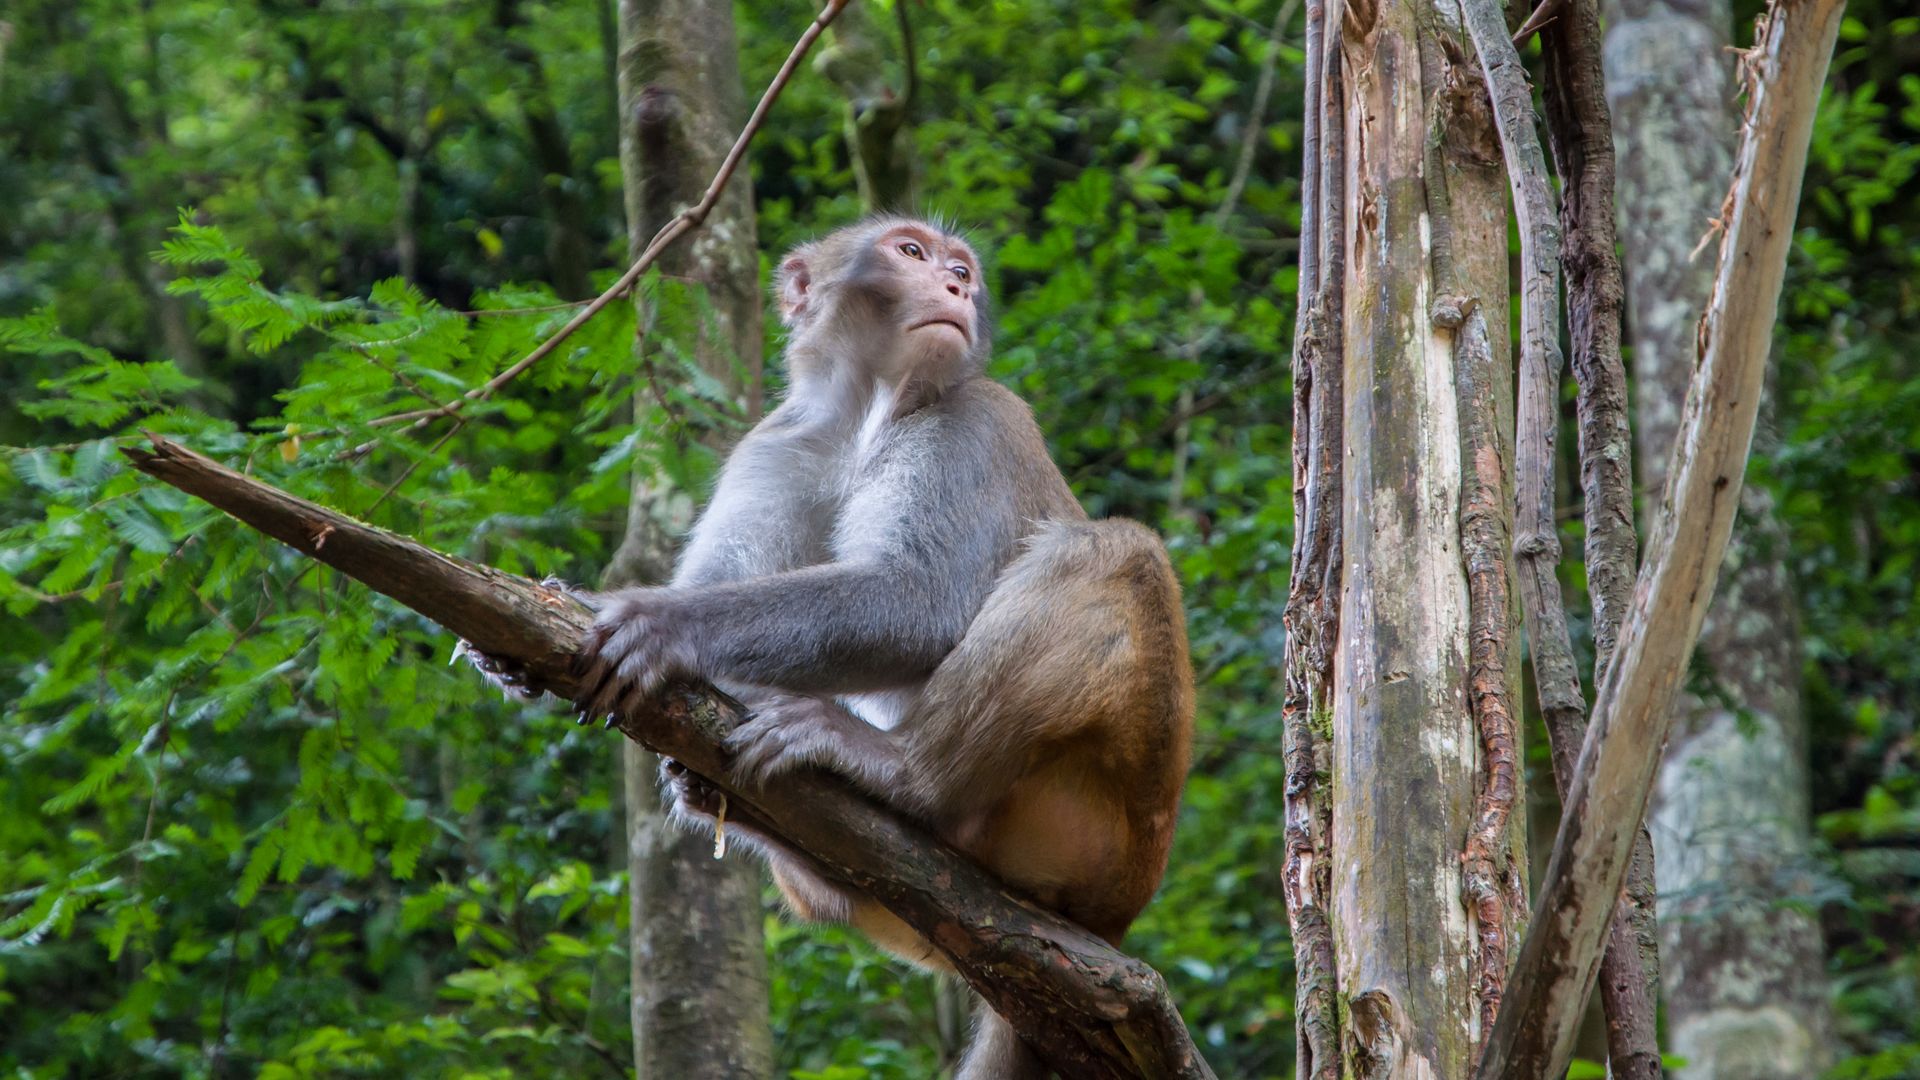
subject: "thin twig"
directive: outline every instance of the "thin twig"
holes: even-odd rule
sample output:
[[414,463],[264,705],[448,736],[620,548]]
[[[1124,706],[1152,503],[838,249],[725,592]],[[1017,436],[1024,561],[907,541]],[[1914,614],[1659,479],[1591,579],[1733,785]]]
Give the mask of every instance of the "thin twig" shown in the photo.
[[1511,42],[1516,50],[1524,46],[1527,40],[1557,18],[1566,0],[1544,0],[1511,36]]
[[[1577,385],[1578,450],[1586,531],[1585,562],[1592,611],[1596,686],[1605,681],[1637,572],[1627,382],[1619,344],[1623,291],[1614,224],[1615,162],[1602,66],[1600,19],[1597,0],[1548,0],[1562,9],[1541,35],[1545,75],[1542,89],[1549,140],[1563,192],[1561,211],[1572,367]],[[1658,963],[1653,846],[1644,823],[1639,824],[1627,885],[1616,911],[1601,965],[1599,993],[1606,1021],[1609,1073],[1617,1080],[1660,1080],[1662,1069],[1657,1037]],[[1584,727],[1567,730],[1551,726],[1556,784],[1564,800]]]
[[[1510,188],[1521,245],[1521,356],[1515,444],[1516,506],[1514,547],[1526,633],[1529,641],[1541,708],[1550,724],[1582,724],[1584,705],[1556,571],[1561,553],[1553,515],[1558,391],[1562,357],[1559,344],[1560,234],[1542,148],[1534,124],[1533,98],[1497,0],[1463,0],[1463,15],[1486,79]],[[1505,993],[1504,954],[1500,970],[1481,970],[1482,1048],[1491,1034],[1491,1013]]]
[[1253,101],[1249,111],[1235,165],[1227,190],[1214,216],[1215,227],[1223,226],[1231,217],[1245,189],[1260,135],[1264,129],[1264,120],[1274,82],[1284,29],[1299,6],[1299,0],[1285,0],[1278,9],[1268,34],[1266,51],[1262,59]]
[[[483,400],[552,353],[563,342],[600,311],[625,295],[673,242],[703,223],[719,200],[751,142],[801,62],[825,28],[844,10],[850,0],[830,0],[804,31],[760,99],[701,198],[658,231],[628,270],[612,285],[522,359],[462,397],[440,407],[408,411],[374,419],[367,426],[381,427],[410,422],[409,430],[417,430],[438,417],[452,415],[471,402]],[[375,445],[370,442],[349,450],[343,457],[358,457]]]

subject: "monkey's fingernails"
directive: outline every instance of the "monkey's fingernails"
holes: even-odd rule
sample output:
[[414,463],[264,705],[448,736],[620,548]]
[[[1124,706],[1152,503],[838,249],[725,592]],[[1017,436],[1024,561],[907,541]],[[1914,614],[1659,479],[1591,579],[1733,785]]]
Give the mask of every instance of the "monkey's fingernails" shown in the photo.
[[618,714],[614,713],[608,713],[605,719],[604,728],[608,730],[612,729],[617,725],[619,718]]

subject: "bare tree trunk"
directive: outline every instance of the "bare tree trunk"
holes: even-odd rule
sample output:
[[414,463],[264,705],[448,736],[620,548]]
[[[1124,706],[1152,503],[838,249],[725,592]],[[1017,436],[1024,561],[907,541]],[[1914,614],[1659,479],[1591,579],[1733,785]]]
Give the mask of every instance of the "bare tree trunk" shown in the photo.
[[[675,828],[661,812],[655,755],[629,741],[622,750],[631,896],[632,1019],[636,1073],[640,1080],[680,1080],[697,1077],[761,1080],[774,1072],[758,869],[744,859],[714,860],[711,839]],[[718,166],[745,114],[730,5],[712,0],[621,0],[618,13],[620,150],[631,258],[684,206],[693,202]],[[730,186],[701,234],[661,258],[662,272],[704,283],[708,304],[692,350],[707,375],[757,407],[762,333],[755,218],[745,177]],[[625,537],[608,571],[609,583],[664,580],[670,572],[672,545],[688,523],[690,498],[637,469]],[[644,366],[651,312],[642,290],[636,290],[636,361]]]
[[[1661,841],[1662,946],[1672,1051],[1688,1062],[1679,1077],[1766,1080],[1815,1075],[1825,1064],[1829,1019],[1820,930],[1814,916],[1780,901],[1805,890],[1795,879],[1809,854],[1806,759],[1799,694],[1801,664],[1793,593],[1782,561],[1784,538],[1763,490],[1748,486],[1696,654],[1715,691],[1708,700],[1684,691],[1674,700],[1673,732],[1657,782],[1650,816]],[[1712,261],[1689,256],[1726,198],[1738,122],[1728,47],[1732,15],[1725,0],[1613,0],[1605,57],[1608,94],[1617,118],[1622,162],[1619,209],[1628,260],[1637,397],[1636,426],[1643,475],[1653,487],[1663,484],[1692,370],[1696,323],[1712,288]]]
[[1507,218],[1488,101],[1453,8],[1444,4],[1378,5],[1366,1],[1345,6],[1309,4],[1307,174],[1295,386],[1296,448],[1296,551],[1288,617],[1288,897],[1301,967],[1301,1075],[1464,1078],[1505,981],[1507,951],[1525,914],[1511,659],[1510,457],[1500,433],[1512,407],[1504,370]]

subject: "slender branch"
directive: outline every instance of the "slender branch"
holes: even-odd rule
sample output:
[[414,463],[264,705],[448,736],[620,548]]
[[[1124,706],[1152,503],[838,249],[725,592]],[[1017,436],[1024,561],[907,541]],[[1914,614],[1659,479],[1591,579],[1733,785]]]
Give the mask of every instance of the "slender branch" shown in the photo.
[[[743,717],[738,705],[707,685],[673,685],[643,712],[620,720],[622,733],[657,752],[674,758],[727,794],[730,818],[750,820],[822,863],[848,884],[872,896],[935,944],[974,988],[1068,1080],[1129,1077],[1211,1080],[1213,1074],[1199,1055],[1159,975],[1072,922],[1013,897],[986,871],[936,840],[920,826],[873,803],[825,773],[805,773],[781,778],[756,792],[734,780],[721,740]],[[150,447],[125,451],[137,469],[187,492],[416,610],[486,652],[524,666],[533,685],[566,697],[575,690],[574,657],[593,616],[579,601],[555,589],[442,553],[287,494],[157,436]]]
[[[1214,214],[1215,226],[1224,225],[1231,217],[1245,189],[1260,136],[1265,127],[1265,116],[1275,78],[1284,30],[1299,6],[1300,0],[1286,0],[1278,8],[1270,28],[1256,84],[1254,98],[1249,110],[1235,164],[1227,190]],[[1310,100],[1314,91],[1309,89]]]
[[[718,202],[747,149],[800,64],[822,32],[844,9],[851,0],[829,0],[796,42],[782,66],[768,86],[700,199],[658,231],[635,261],[621,277],[527,355],[480,386],[443,406],[397,413],[372,420],[368,426],[380,427],[409,422],[415,431],[437,418],[454,414],[472,402],[487,399],[500,388],[541,361],[596,314],[625,295],[673,242],[702,224]],[[371,443],[353,448],[346,456],[359,456],[371,448]]]
[[1545,27],[1558,18],[1567,0],[1544,0],[1530,14],[1517,30],[1512,34],[1510,39],[1516,50],[1524,45],[1533,35],[1542,31]]
[[1343,304],[1338,205],[1344,161],[1336,48],[1338,16],[1325,0],[1307,0],[1306,60],[1300,265],[1293,371],[1293,460],[1295,531],[1285,623],[1283,742],[1285,760],[1283,884],[1295,954],[1297,1067],[1303,1080],[1337,1080],[1341,1074],[1341,1024],[1331,919],[1331,803],[1322,736],[1332,704],[1332,661],[1338,624],[1341,567],[1342,381],[1341,309]]
[[1628,396],[1620,339],[1623,290],[1614,219],[1615,165],[1611,121],[1604,90],[1599,12],[1596,0],[1565,0],[1561,18],[1545,30],[1545,115],[1557,172],[1562,179],[1564,246],[1572,368],[1576,380],[1580,465],[1586,522],[1586,567],[1593,608],[1597,682],[1603,682],[1637,572]]
[[1802,183],[1814,115],[1845,0],[1773,0],[1741,65],[1749,103],[1714,290],[1701,326],[1701,358],[1691,386],[1660,515],[1652,531],[1631,606],[1584,742],[1532,924],[1511,978],[1509,997],[1476,1075],[1482,1080],[1530,1080],[1560,1075],[1568,1064],[1583,1002],[1590,992],[1607,919],[1612,915],[1672,716],[1671,697],[1683,678],[1716,581],[1739,500]]
[[[1595,684],[1604,683],[1632,590],[1637,560],[1627,382],[1619,344],[1623,291],[1614,224],[1615,163],[1611,119],[1605,96],[1598,0],[1559,0],[1559,17],[1542,28],[1546,78],[1542,90],[1550,144],[1564,195],[1561,208],[1572,366],[1577,385],[1578,443],[1586,530],[1585,564],[1594,622]],[[1599,989],[1607,1028],[1609,1073],[1618,1080],[1658,1080],[1662,1073],[1656,1026],[1659,981],[1653,845],[1643,820],[1638,826],[1628,877],[1601,964]],[[1570,780],[1573,751],[1585,730],[1549,729],[1555,749],[1555,781],[1563,800]]]

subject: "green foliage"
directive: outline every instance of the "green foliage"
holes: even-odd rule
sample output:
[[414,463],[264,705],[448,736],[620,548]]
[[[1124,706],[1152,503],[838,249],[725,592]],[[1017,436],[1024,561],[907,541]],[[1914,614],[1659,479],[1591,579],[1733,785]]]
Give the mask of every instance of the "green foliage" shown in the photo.
[[1920,910],[1920,772],[1913,747],[1920,706],[1920,593],[1913,567],[1920,543],[1920,223],[1916,170],[1920,168],[1920,81],[1889,56],[1920,39],[1920,18],[1897,17],[1898,5],[1852,7],[1817,121],[1782,319],[1778,438],[1766,441],[1758,467],[1789,524],[1789,558],[1800,590],[1807,656],[1807,710],[1815,764],[1813,793],[1819,834],[1830,848],[1833,876],[1826,928],[1837,966],[1837,1017],[1848,1046],[1863,1054],[1836,1067],[1833,1077],[1912,1075],[1920,1044],[1920,972],[1914,965],[1913,913]]
[[[706,302],[699,284],[651,276],[645,364],[633,362],[633,315],[616,304],[546,361],[452,420],[374,427],[375,418],[439,406],[481,386],[572,316],[561,303],[608,279],[625,251],[605,29],[596,5],[293,5],[26,0],[0,82],[0,386],[0,606],[0,764],[0,1069],[26,1076],[474,1076],[625,1074],[629,1057],[619,780],[612,737],[497,698],[446,659],[453,644],[440,629],[128,469],[119,451],[149,430],[176,437],[298,494],[513,572],[594,581],[622,532],[631,476],[697,498],[716,464],[698,433],[739,423],[742,408],[689,354]],[[1280,884],[1279,623],[1292,527],[1288,377],[1299,132],[1299,11],[1281,39],[1270,116],[1247,115],[1276,3],[928,2],[908,5],[922,49],[913,129],[923,207],[955,217],[991,247],[1000,377],[1031,401],[1088,508],[1147,520],[1166,535],[1185,588],[1202,694],[1197,756],[1167,883],[1128,945],[1162,971],[1220,1075],[1275,1078],[1292,1073],[1292,970]],[[1778,431],[1756,472],[1783,511],[1806,620],[1816,794],[1840,900],[1830,908],[1848,1077],[1895,1076],[1915,1062],[1916,774],[1920,421],[1915,172],[1920,162],[1920,80],[1901,67],[1920,25],[1855,6],[1820,117],[1781,334]],[[789,1075],[847,1080],[936,1076],[961,1031],[953,989],[902,970],[851,935],[768,919],[774,1022]],[[839,99],[826,80],[802,74],[753,151],[762,248],[767,254],[858,215]],[[761,86],[813,11],[803,3],[739,6],[744,79]],[[1222,211],[1250,123],[1249,182]]]

